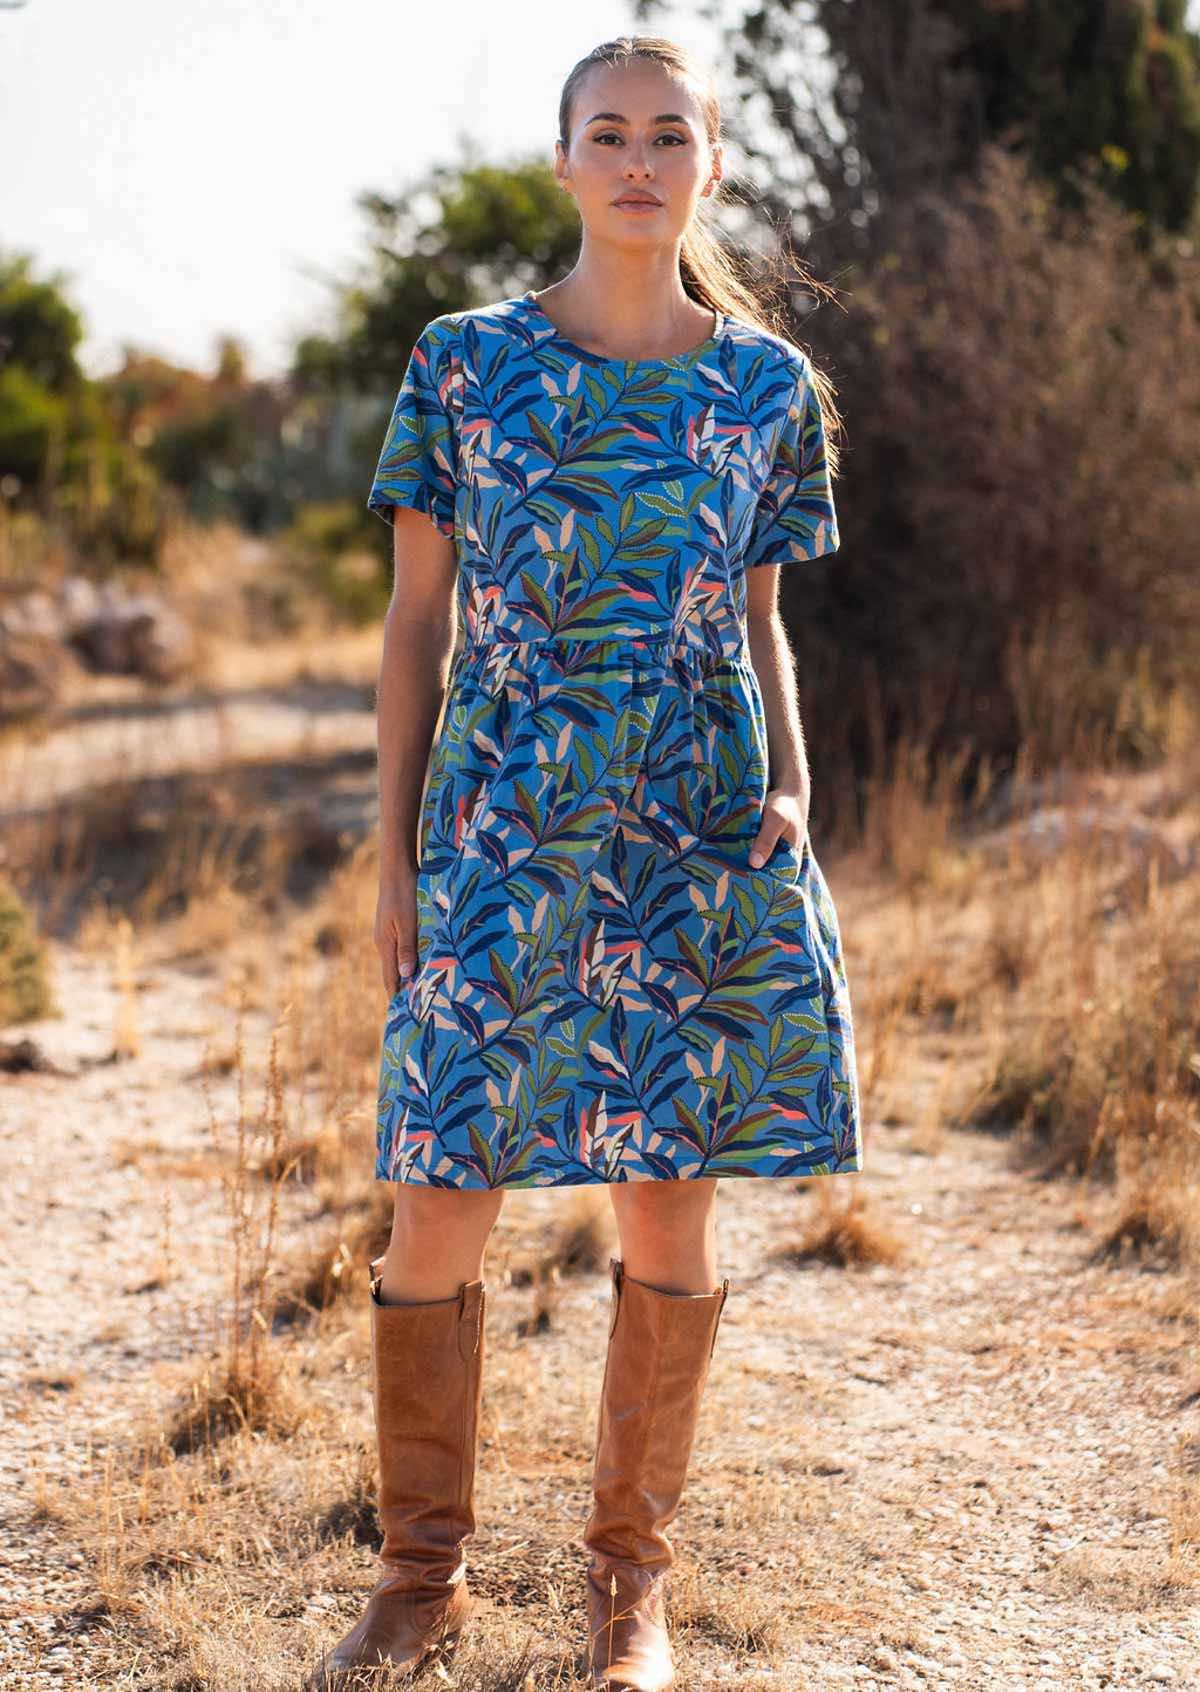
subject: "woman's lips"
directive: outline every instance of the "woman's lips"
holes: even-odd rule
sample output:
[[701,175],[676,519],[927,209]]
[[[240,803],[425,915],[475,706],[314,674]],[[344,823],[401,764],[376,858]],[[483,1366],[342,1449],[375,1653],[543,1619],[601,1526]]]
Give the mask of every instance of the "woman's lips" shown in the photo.
[[635,199],[619,199],[613,203],[619,208],[627,211],[640,212],[651,212],[662,208],[661,202]]

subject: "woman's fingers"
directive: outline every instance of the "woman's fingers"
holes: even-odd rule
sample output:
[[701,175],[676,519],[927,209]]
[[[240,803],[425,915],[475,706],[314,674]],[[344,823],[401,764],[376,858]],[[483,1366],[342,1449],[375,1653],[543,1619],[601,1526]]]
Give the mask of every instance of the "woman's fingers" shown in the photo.
[[401,985],[407,985],[415,974],[417,966],[417,917],[415,891],[389,892],[380,894],[375,926],[375,941],[380,958],[384,987],[390,999]]
[[748,860],[753,867],[760,867],[774,849],[777,842],[785,833],[783,825],[777,824],[769,828],[761,828],[751,848]]
[[780,839],[785,839],[796,848],[802,843],[807,833],[807,807],[792,793],[774,792],[767,796],[760,821],[760,827],[750,850],[749,861],[752,867],[761,867],[774,850]]

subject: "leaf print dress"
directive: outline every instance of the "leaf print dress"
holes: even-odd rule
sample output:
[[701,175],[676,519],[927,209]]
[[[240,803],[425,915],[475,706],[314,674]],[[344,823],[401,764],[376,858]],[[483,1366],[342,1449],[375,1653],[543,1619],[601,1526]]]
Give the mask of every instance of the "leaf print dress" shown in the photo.
[[800,1176],[861,1169],[860,1110],[849,993],[836,911],[813,850],[781,840],[761,869],[748,864],[770,777],[764,705],[746,642],[746,569],[811,562],[839,546],[820,411],[805,353],[784,339],[720,312],[711,338],[682,355],[645,361],[604,358],[566,340],[530,293],[433,318],[417,339],[397,395],[367,505],[390,523],[397,503],[423,511],[457,546],[460,645],[428,765],[417,843],[418,970],[387,1005],[378,1098],[376,1178],[466,1189],[708,1177]]

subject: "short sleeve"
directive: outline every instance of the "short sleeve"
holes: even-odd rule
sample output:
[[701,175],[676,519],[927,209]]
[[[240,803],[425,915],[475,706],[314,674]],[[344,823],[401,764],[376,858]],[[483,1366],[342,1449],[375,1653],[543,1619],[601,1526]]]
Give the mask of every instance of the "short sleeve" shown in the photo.
[[390,525],[394,522],[394,506],[405,505],[427,514],[443,534],[454,536],[458,461],[456,415],[460,403],[461,365],[457,333],[452,315],[444,315],[427,324],[412,349],[387,429],[366,505]]
[[785,410],[779,426],[770,469],[760,491],[744,557],[745,567],[812,560],[837,550],[840,542],[827,455],[824,421],[807,356],[797,353],[781,375],[781,387],[773,385],[771,391]]

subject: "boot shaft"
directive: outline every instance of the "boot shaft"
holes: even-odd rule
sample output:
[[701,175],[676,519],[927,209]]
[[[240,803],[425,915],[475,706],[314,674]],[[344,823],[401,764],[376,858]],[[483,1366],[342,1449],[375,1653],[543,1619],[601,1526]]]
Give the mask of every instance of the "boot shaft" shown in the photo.
[[711,1294],[670,1294],[626,1275],[620,1259],[610,1262],[612,1290],[608,1349],[600,1400],[593,1483],[595,1505],[583,1539],[593,1550],[649,1568],[669,1566],[673,1556],[665,1531],[677,1513],[694,1445],[700,1410],[720,1318],[730,1287],[727,1279]]
[[451,1556],[457,1561],[462,1541],[475,1531],[475,1469],[485,1345],[485,1289],[482,1280],[464,1283],[453,1298],[422,1303],[383,1304],[379,1298],[379,1276],[371,1274],[373,1389],[379,1460],[378,1513],[384,1540],[380,1555],[384,1562],[421,1565]]

